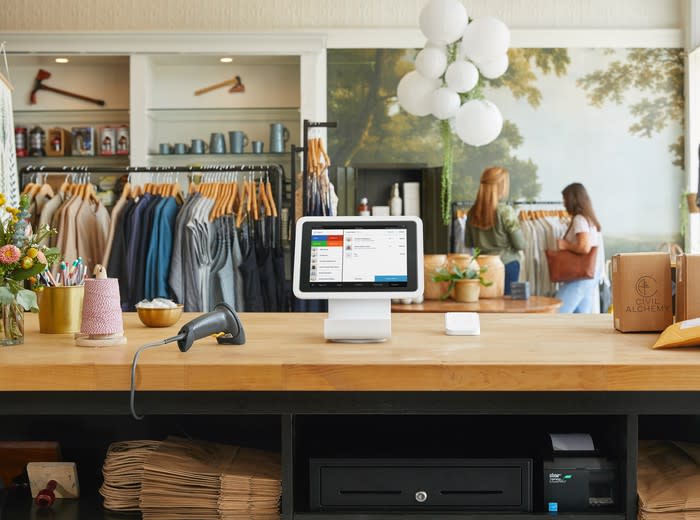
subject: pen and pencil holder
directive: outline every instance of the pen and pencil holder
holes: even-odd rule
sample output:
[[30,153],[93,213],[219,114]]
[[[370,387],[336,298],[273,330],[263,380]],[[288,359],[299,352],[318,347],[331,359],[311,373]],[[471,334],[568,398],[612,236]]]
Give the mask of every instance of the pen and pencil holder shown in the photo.
[[55,334],[75,333],[80,330],[83,309],[84,287],[80,286],[68,286],[46,287],[38,294],[39,318],[39,325],[40,333]]

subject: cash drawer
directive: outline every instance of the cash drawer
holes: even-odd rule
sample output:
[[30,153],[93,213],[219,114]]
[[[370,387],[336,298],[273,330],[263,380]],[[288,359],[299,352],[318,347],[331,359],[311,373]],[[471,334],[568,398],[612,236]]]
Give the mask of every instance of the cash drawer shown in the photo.
[[528,512],[532,510],[532,459],[310,459],[311,486],[310,501],[311,509],[316,511],[343,510],[440,510],[509,511]]

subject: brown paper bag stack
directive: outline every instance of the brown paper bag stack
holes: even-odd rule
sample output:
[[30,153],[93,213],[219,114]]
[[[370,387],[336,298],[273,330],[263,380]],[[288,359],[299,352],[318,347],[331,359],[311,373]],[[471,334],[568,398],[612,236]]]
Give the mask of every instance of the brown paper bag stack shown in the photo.
[[700,520],[700,445],[687,443],[663,441],[640,441],[638,467],[638,486],[639,510],[638,519],[643,520]]
[[144,520],[279,520],[279,505],[281,493],[281,470],[279,454],[232,446],[174,438],[162,442],[140,441],[117,443],[110,446],[103,470],[105,482],[101,489],[106,509],[128,511],[141,510]]
[[147,458],[161,443],[157,441],[129,441],[125,442],[117,442],[110,445],[103,467],[104,482],[99,491],[104,498],[104,507],[111,510],[128,511],[138,511],[142,477],[144,465]]

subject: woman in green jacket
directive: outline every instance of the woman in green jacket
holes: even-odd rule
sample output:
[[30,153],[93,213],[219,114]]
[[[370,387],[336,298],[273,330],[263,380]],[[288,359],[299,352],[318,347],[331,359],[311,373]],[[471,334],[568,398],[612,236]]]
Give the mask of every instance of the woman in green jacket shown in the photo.
[[502,167],[489,167],[482,173],[479,190],[475,202],[468,213],[465,234],[465,243],[467,247],[478,247],[483,254],[500,256],[505,266],[505,294],[511,294],[510,283],[518,280],[520,269],[520,256],[519,251],[525,248],[525,240],[513,208],[502,202],[509,196],[509,173]]

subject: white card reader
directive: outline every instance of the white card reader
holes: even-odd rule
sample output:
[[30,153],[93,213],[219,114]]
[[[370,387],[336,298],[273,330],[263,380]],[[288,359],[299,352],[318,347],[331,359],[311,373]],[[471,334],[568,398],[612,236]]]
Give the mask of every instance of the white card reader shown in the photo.
[[447,312],[445,315],[445,333],[448,335],[480,335],[480,322],[478,313],[472,312]]

